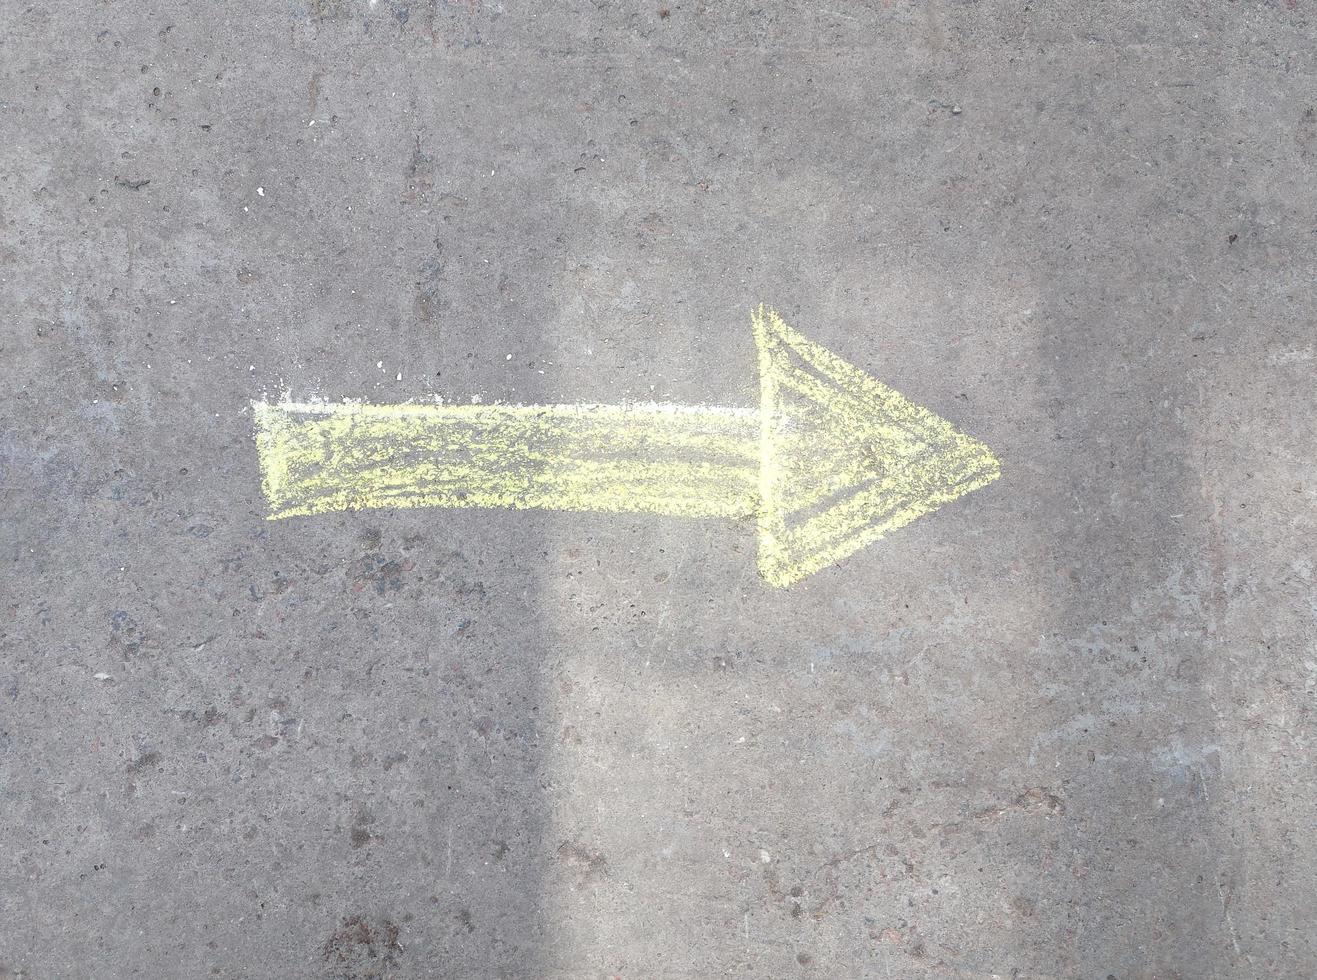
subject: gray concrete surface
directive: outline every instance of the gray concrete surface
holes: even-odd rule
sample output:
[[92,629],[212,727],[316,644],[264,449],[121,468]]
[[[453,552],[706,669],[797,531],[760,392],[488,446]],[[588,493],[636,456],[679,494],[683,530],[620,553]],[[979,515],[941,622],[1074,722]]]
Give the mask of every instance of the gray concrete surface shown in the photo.
[[[1305,978],[1317,975],[1314,803],[1317,151],[1317,15],[1310,1],[523,3],[340,0],[122,3],[9,0],[0,52],[0,977],[615,978]],[[262,397],[755,403],[750,308],[763,300],[804,332],[997,449],[1004,479],[785,592],[756,579],[752,527],[642,517],[411,510],[265,522],[247,402]]]

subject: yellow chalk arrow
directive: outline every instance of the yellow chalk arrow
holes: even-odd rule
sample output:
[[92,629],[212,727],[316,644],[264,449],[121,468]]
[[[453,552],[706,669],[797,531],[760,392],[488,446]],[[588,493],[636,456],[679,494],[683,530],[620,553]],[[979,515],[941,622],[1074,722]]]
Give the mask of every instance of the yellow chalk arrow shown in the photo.
[[788,586],[938,507],[998,478],[1000,465],[988,448],[803,336],[763,306],[752,317],[759,358],[761,393],[759,409],[654,405],[482,406],[253,403],[258,453],[271,519],[355,509],[398,507],[495,507],[660,514],[681,517],[758,518],[760,574],[773,585]]

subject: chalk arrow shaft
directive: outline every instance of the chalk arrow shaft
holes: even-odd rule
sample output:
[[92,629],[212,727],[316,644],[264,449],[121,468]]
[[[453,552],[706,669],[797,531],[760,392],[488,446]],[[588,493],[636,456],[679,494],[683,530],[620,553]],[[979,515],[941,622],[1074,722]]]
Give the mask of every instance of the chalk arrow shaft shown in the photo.
[[761,421],[757,410],[719,407],[563,405],[538,406],[336,405],[255,403],[253,407],[264,487],[273,518],[380,507],[495,507],[662,514],[671,516],[736,518],[756,515],[760,505]]

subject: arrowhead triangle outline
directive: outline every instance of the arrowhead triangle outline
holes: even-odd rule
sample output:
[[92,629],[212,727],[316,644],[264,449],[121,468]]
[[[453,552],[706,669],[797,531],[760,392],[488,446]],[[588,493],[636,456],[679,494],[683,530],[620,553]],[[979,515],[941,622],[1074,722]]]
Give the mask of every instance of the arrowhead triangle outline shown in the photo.
[[759,570],[768,583],[782,588],[842,559],[921,516],[1000,477],[1000,464],[989,448],[821,346],[802,337],[774,311],[762,305],[752,315],[759,362],[761,392]]

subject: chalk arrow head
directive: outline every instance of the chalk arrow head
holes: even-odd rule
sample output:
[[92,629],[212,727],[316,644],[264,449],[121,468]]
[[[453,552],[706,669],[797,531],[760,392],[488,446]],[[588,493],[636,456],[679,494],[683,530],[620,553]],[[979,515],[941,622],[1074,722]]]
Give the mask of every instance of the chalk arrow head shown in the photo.
[[761,380],[759,563],[761,575],[771,584],[785,587],[841,559],[909,522],[998,478],[1001,465],[989,448],[794,330],[769,308],[761,307],[753,316]]

